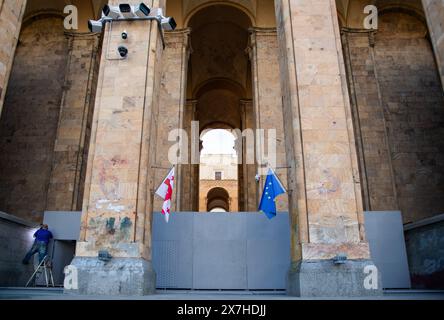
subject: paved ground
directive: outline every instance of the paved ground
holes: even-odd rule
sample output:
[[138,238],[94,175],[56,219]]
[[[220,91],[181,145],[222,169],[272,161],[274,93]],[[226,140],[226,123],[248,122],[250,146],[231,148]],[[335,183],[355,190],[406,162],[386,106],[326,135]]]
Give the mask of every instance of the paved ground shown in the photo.
[[[59,288],[0,288],[0,299],[5,300],[100,300],[198,300],[310,300],[286,296],[283,292],[257,292],[235,291],[231,292],[221,291],[160,291],[155,295],[140,297],[119,297],[97,296],[83,296],[63,294],[63,289]],[[370,300],[444,300],[444,291],[428,291],[406,290],[392,290],[385,291],[383,296],[369,299]],[[345,299],[336,299],[340,301]],[[365,299],[356,299],[359,300],[367,300]]]

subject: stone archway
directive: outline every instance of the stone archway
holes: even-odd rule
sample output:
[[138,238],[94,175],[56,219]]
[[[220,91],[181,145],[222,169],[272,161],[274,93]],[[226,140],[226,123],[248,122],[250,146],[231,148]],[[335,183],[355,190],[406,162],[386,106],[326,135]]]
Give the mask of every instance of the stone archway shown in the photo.
[[226,212],[230,211],[230,196],[227,190],[223,188],[219,187],[217,187],[208,191],[206,198],[207,210],[209,212],[216,208],[223,208]]
[[[252,91],[252,84],[251,67],[248,56],[245,51],[249,42],[249,29],[253,23],[249,15],[235,6],[217,3],[210,6],[199,7],[187,21],[187,26],[191,29],[190,42],[193,49],[189,59],[187,83],[187,97],[190,102],[184,116],[185,121],[199,121],[199,135],[210,129],[237,129],[242,130],[253,125],[254,114],[251,107]],[[194,164],[187,166],[182,166],[182,193],[195,197],[199,188],[199,166]],[[246,173],[247,168],[239,164],[238,194],[235,198],[240,202],[234,207],[244,211],[248,211],[245,202],[245,193],[250,193],[252,197],[256,195],[254,184],[247,190],[247,177],[251,180],[255,168],[249,168],[250,174]],[[194,199],[193,203],[182,201],[181,211],[198,210],[198,199]],[[189,127],[189,123],[184,122],[184,128]]]

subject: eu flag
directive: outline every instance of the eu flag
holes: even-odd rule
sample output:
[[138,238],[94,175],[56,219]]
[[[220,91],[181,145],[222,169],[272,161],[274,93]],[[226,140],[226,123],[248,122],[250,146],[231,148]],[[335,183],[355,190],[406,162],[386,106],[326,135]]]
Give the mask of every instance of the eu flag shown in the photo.
[[287,193],[282,184],[276,175],[274,171],[270,168],[268,172],[263,191],[262,196],[259,207],[259,211],[264,212],[266,216],[270,219],[274,218],[276,215],[276,207],[275,198],[281,194]]

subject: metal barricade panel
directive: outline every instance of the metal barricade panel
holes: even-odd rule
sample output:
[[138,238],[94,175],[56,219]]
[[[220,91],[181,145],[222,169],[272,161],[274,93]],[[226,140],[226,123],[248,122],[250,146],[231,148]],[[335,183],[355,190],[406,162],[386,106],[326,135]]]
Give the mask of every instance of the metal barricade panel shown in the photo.
[[153,265],[157,275],[157,287],[160,288],[248,290],[278,290],[285,289],[285,281],[290,261],[290,234],[288,213],[281,213],[275,218],[269,221],[263,214],[255,213],[172,213],[168,224],[164,221],[164,217],[159,213],[155,213],[153,223]]

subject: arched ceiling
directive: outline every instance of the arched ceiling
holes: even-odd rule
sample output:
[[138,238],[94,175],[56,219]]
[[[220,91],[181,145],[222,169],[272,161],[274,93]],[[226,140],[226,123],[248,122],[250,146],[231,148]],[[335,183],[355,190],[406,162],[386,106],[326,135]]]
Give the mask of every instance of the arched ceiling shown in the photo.
[[274,0],[167,0],[166,9],[168,15],[174,16],[180,29],[189,25],[189,20],[200,10],[206,7],[219,4],[222,4],[234,7],[242,11],[251,19],[253,27],[254,26],[267,28],[276,26],[274,8]]
[[[218,84],[230,83],[240,88],[244,92],[247,87],[248,75],[248,58],[245,51],[248,45],[248,29],[252,23],[248,16],[240,10],[231,6],[221,5],[214,5],[198,11],[190,20],[192,53],[190,58],[189,79],[189,89],[193,95],[202,94],[202,88],[212,89],[211,86],[221,88]],[[240,93],[233,89],[233,92]],[[208,85],[211,81],[213,85]],[[222,81],[214,81],[218,79]]]
[[36,15],[44,13],[56,13],[64,16],[63,10],[65,6],[70,5],[74,5],[78,8],[79,20],[79,32],[88,32],[87,21],[91,19],[97,19],[100,15],[101,10],[108,1],[106,0],[28,0],[24,18],[25,21],[30,18]]
[[[252,21],[253,26],[266,27],[275,27],[274,0],[227,0],[223,1],[219,0],[167,0],[166,10],[168,14],[174,16],[178,23],[178,27],[182,28],[189,23],[195,13],[205,7],[216,4],[228,4],[243,11],[248,18]],[[421,0],[336,0],[336,4],[341,25],[352,28],[362,28],[362,22],[365,16],[362,9],[369,4],[374,4],[381,10],[389,8],[405,8],[423,16],[423,9]],[[79,9],[79,32],[87,32],[87,21],[90,19],[97,19],[100,15],[101,10],[108,0],[28,0],[27,7],[25,14],[25,20],[37,14],[44,12],[58,13],[63,14],[63,8],[67,5],[71,4],[76,5]]]
[[359,29],[363,27],[363,22],[365,17],[364,10],[365,6],[370,5],[375,5],[378,9],[380,13],[387,9],[398,8],[409,10],[419,16],[423,16],[424,14],[421,0],[336,0],[337,9],[341,22],[342,26],[346,27]]

